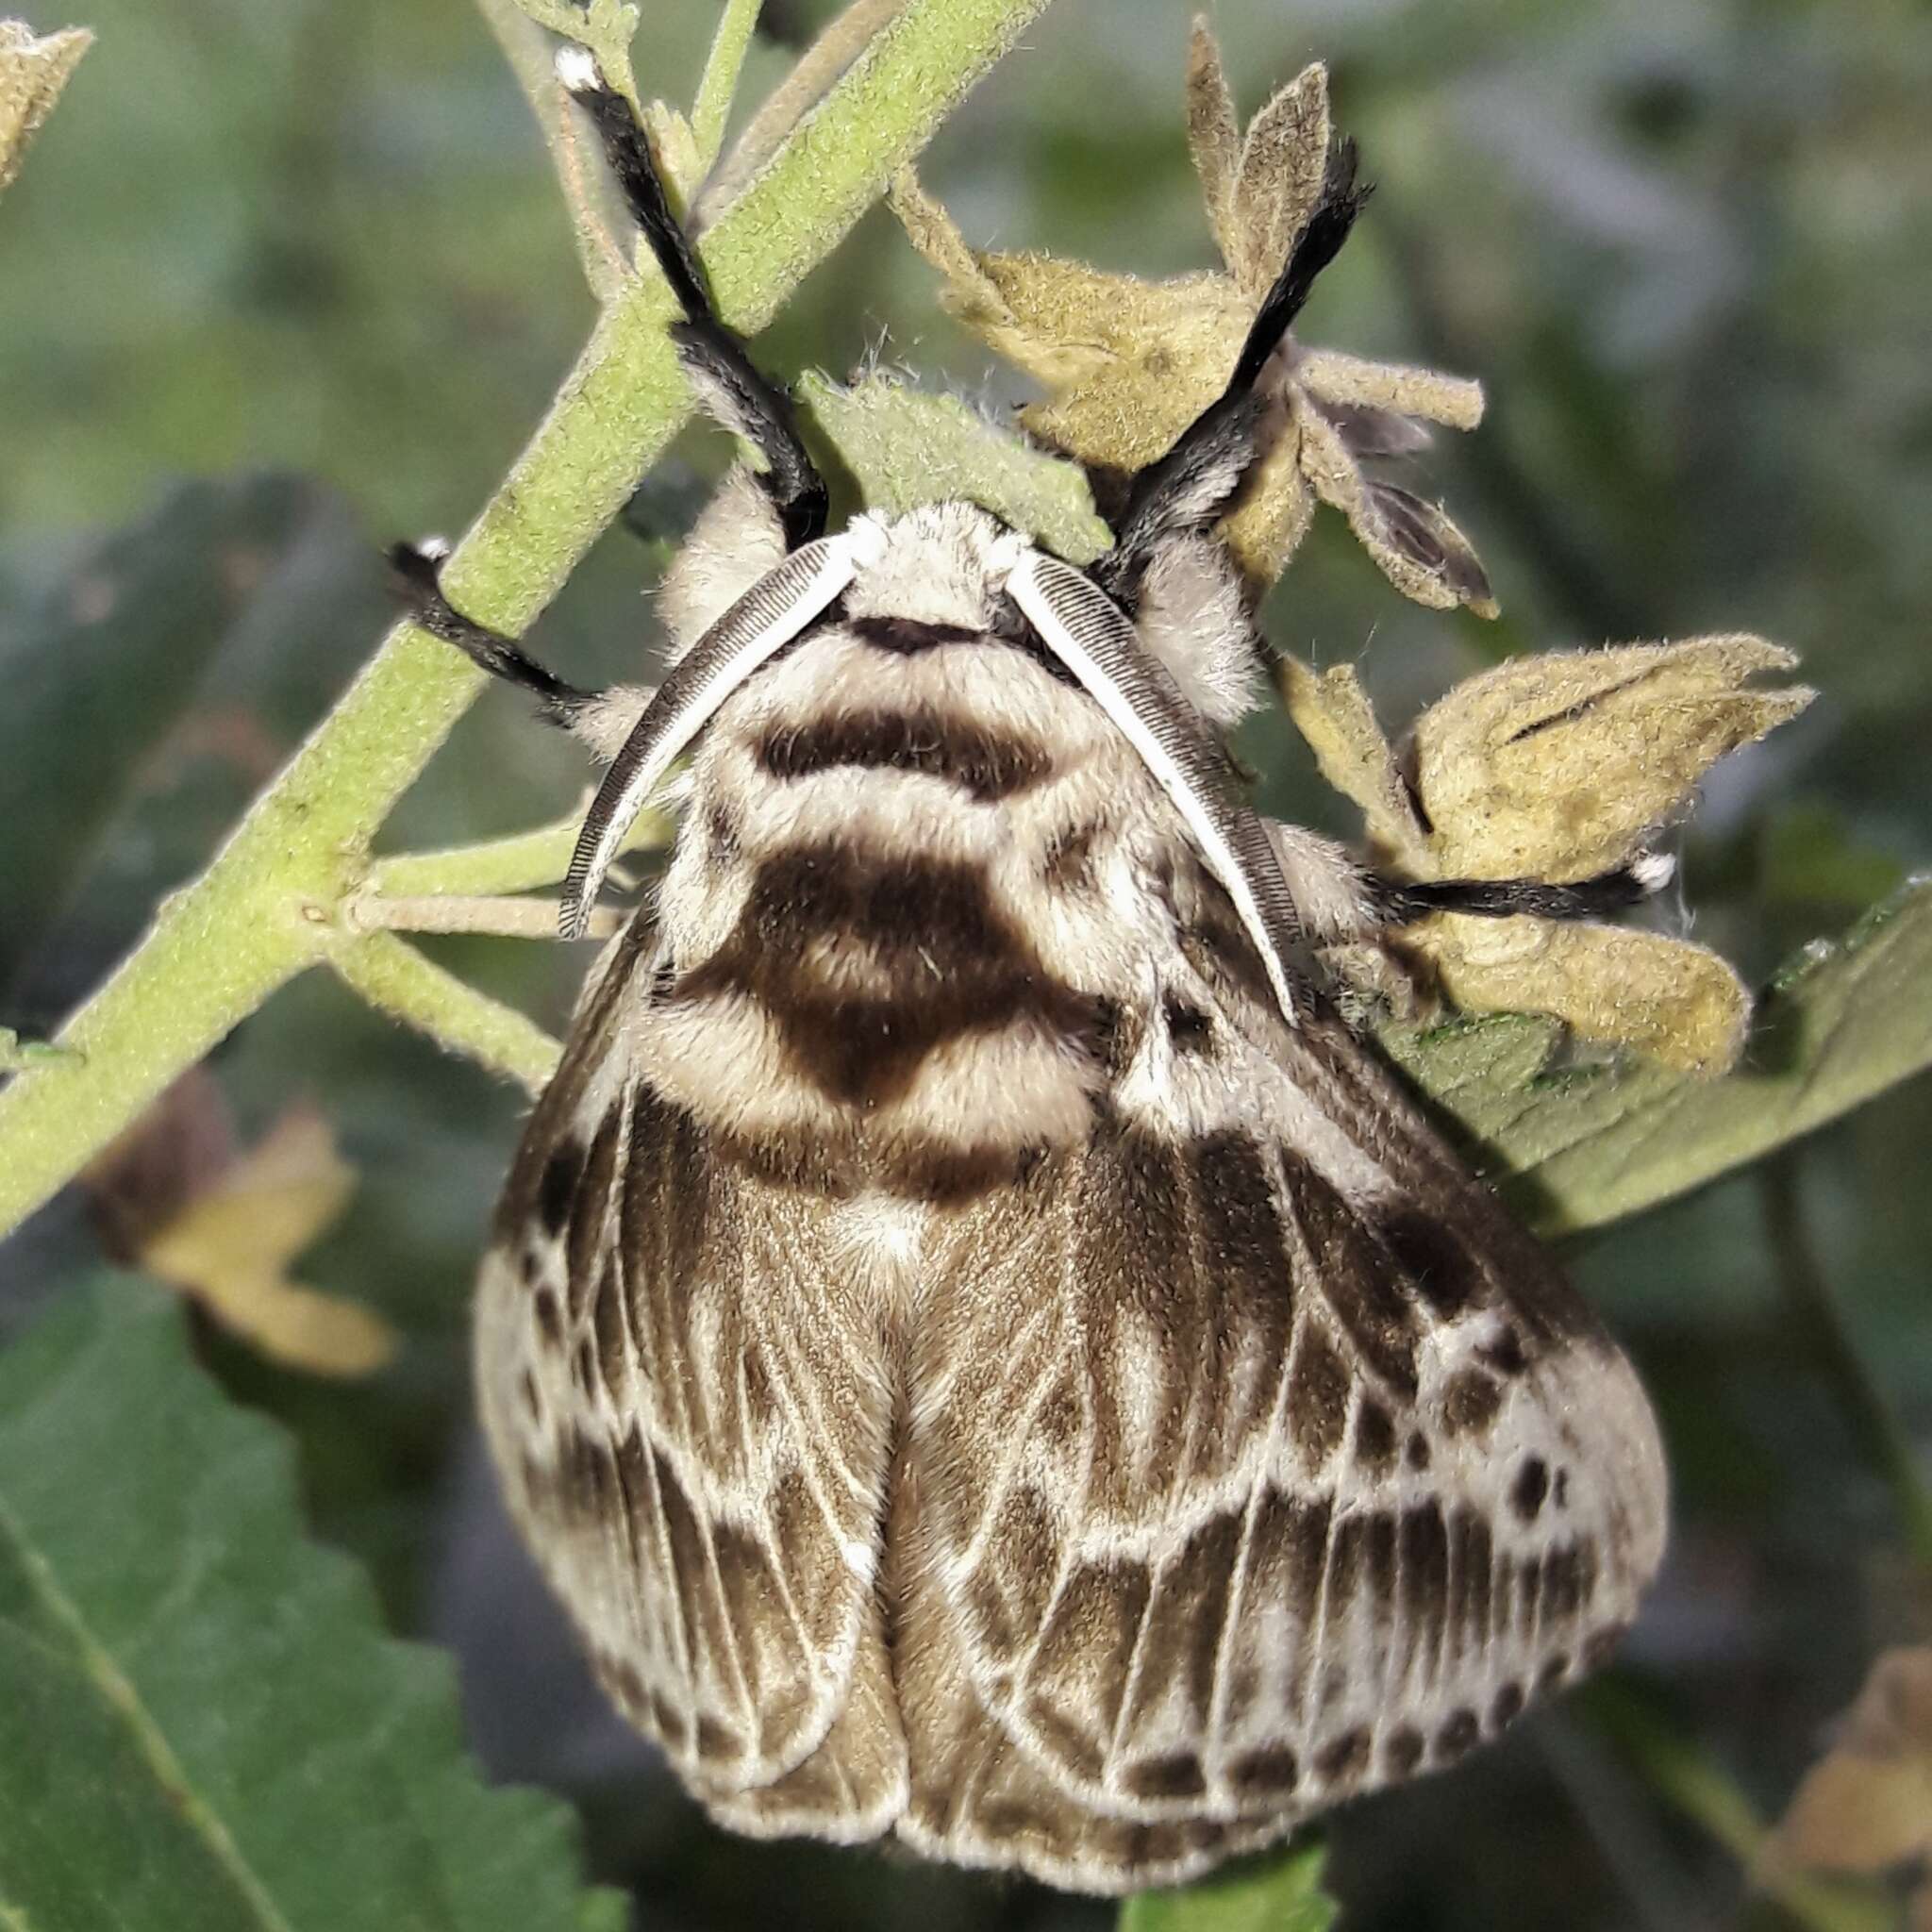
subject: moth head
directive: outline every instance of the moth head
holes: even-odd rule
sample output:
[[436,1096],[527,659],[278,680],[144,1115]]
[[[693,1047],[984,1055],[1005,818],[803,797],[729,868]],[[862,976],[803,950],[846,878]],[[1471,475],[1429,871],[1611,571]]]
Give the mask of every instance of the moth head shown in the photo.
[[856,620],[903,620],[958,630],[991,631],[1001,621],[1004,581],[1019,553],[1019,541],[998,519],[972,503],[954,501],[925,505],[879,524],[887,545],[878,560],[858,577],[843,600],[847,617]]
[[[841,600],[845,618],[938,627],[942,632],[981,632],[1008,638],[1025,621],[1017,617],[1003,586],[1024,543],[1000,518],[972,503],[952,500],[875,520],[886,546],[877,562],[857,575]],[[1181,533],[1164,536],[1153,546],[1142,575],[1134,623],[1141,645],[1166,670],[1184,697],[1214,727],[1228,727],[1254,707],[1260,661],[1241,579],[1224,543],[1213,536]],[[764,580],[789,555],[783,525],[755,472],[742,464],[733,469],[694,524],[659,588],[658,614],[668,641],[667,662],[675,663],[739,600]]]
[[972,504],[942,502],[890,519],[865,515],[827,537],[827,491],[796,428],[788,397],[762,377],[712,308],[701,268],[669,205],[635,113],[581,48],[566,48],[558,78],[591,117],[643,236],[685,314],[670,330],[681,365],[707,411],[758,454],[760,469],[735,471],[700,522],[664,590],[664,613],[678,653],[664,682],[615,756],[584,824],[568,876],[562,931],[580,937],[602,882],[631,824],[675,759],[737,689],[843,600],[845,617],[1011,636],[1016,609],[1037,643],[1065,667],[1119,726],[1180,809],[1264,955],[1284,1013],[1296,1007],[1287,958],[1300,929],[1278,861],[1252,811],[1230,797],[1225,757],[1203,722],[1224,725],[1246,708],[1250,636],[1233,572],[1208,535],[1256,461],[1265,405],[1257,385],[1321,272],[1344,242],[1360,204],[1351,143],[1335,144],[1321,197],[1263,302],[1224,391],[1130,487],[1112,549],[1089,575],[1044,556]]
[[[999,590],[1018,552],[1018,539],[996,516],[975,505],[958,500],[922,506],[899,515],[868,519],[883,544],[877,560],[858,574],[842,598],[842,612],[851,619],[898,619],[957,630],[991,631],[1000,625],[1004,602]],[[733,469],[695,523],[659,588],[658,613],[669,641],[668,661],[675,662],[739,600],[762,583],[790,555],[784,528],[758,475],[743,464]]]

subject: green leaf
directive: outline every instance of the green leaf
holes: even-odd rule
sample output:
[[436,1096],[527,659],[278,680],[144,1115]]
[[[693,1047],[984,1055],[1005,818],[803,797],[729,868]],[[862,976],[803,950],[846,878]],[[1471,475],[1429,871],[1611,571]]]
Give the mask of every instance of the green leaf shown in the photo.
[[1141,1893],[1124,1903],[1120,1916],[1118,1932],[1325,1932],[1336,1924],[1339,1907],[1320,1887],[1325,1848],[1318,1840],[1257,1861],[1244,1861],[1208,1879],[1180,1890]]
[[[286,476],[244,475],[180,486],[151,514],[104,538],[79,558],[72,577],[47,597],[0,658],[8,698],[0,708],[0,801],[9,826],[31,825],[31,836],[12,838],[0,876],[0,986],[8,982],[104,853],[109,830],[132,796],[158,784],[158,754],[200,704],[238,716],[274,682],[299,686],[315,658],[286,619],[302,615],[285,577],[301,546],[319,536],[325,509],[314,487]],[[348,666],[340,648],[324,654],[330,685],[307,696],[293,723],[306,726]],[[150,823],[129,851],[105,855],[125,871],[156,845]],[[257,772],[225,804],[225,823],[261,780]],[[308,607],[320,601],[315,583],[299,587]],[[196,768],[215,762],[205,755],[178,761]],[[139,921],[148,908],[134,904],[125,915]],[[354,600],[335,594],[337,612]]]
[[958,397],[917,391],[888,376],[874,375],[846,389],[817,374],[806,374],[795,387],[800,402],[851,472],[868,507],[897,512],[926,503],[959,498],[979,504],[1073,562],[1085,563],[1111,546],[1111,534],[1095,510],[1086,478],[1074,465],[1034,450],[981,416]]
[[1932,1064],[1932,879],[1918,879],[1869,913],[1839,941],[1815,941],[1778,974],[1760,1000],[1744,1064],[1726,1077],[1707,1082],[1639,1058],[1560,1070],[1554,1064],[1562,1031],[1551,1021],[1517,1016],[1471,1019],[1419,1034],[1391,1028],[1381,1038],[1400,1065],[1461,1127],[1523,1211],[1546,1234],[1583,1229],[1640,1211],[1764,1155]]
[[230,1407],[189,1359],[178,1302],[147,1285],[114,1276],[73,1294],[0,1359],[0,1924],[65,1932],[407,1932],[614,1931],[625,1923],[622,1899],[579,1889],[574,1823],[562,1806],[530,1791],[488,1789],[463,1753],[450,1664],[433,1652],[384,1638],[368,1584],[347,1560],[302,1542],[289,1448],[271,1426]]

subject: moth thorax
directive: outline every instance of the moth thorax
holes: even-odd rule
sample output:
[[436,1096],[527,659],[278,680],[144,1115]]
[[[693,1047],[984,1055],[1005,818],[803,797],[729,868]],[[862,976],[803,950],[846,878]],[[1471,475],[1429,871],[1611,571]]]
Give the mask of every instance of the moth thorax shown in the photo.
[[847,614],[854,619],[899,619],[977,631],[991,628],[997,615],[1011,537],[991,515],[971,504],[956,502],[924,506],[884,523],[886,555],[858,576],[844,597]]

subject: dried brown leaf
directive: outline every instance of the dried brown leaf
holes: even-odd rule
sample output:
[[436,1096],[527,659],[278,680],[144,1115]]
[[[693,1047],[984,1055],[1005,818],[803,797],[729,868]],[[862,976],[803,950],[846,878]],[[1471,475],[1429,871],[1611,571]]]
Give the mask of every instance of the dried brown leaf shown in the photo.
[[1324,348],[1298,349],[1294,374],[1301,386],[1324,403],[1343,408],[1387,411],[1402,417],[1419,418],[1462,431],[1473,430],[1481,423],[1485,394],[1479,383],[1412,365],[1381,363]]
[[[944,304],[1003,356],[1042,381],[1050,394],[1021,412],[1024,427],[1048,447],[1096,469],[1133,473],[1155,461],[1224,389],[1265,291],[1274,283],[1318,197],[1326,168],[1329,126],[1325,71],[1313,65],[1270,99],[1241,143],[1233,100],[1212,35],[1197,21],[1191,43],[1187,86],[1189,141],[1216,239],[1232,273],[1153,283],[1039,256],[977,254],[908,175],[895,187],[891,203],[914,245],[945,276]],[[1290,339],[1271,364],[1258,456],[1223,528],[1242,575],[1257,591],[1278,578],[1309,525],[1317,493],[1342,508],[1397,589],[1434,607],[1462,603],[1491,614],[1489,587],[1467,541],[1441,510],[1361,470],[1365,461],[1410,453],[1428,440],[1417,418],[1467,427],[1481,415],[1481,390],[1452,377],[1303,348]]]
[[[1740,680],[1759,669],[1789,666],[1790,656],[1756,640],[1716,639],[1685,645],[1521,658],[1456,688],[1417,724],[1415,799],[1350,666],[1317,673],[1290,657],[1276,670],[1281,699],[1328,782],[1360,807],[1379,858],[1410,878],[1585,877],[1624,861],[1644,831],[1682,800],[1669,774],[1696,752],[1714,757],[1739,741],[1740,721],[1768,727],[1807,702],[1807,692],[1743,692],[1748,708],[1737,709]],[[1550,1014],[1587,1039],[1633,1046],[1663,1064],[1700,1076],[1727,1072],[1741,1051],[1751,1001],[1731,967],[1707,950],[1654,933],[1533,918],[1439,915],[1402,929],[1398,946],[1455,1006],[1466,1011]],[[1638,780],[1617,763],[1621,747],[1627,763],[1649,752],[1658,769]],[[1727,726],[1712,729],[1708,703],[1728,702]],[[1631,806],[1617,791],[1643,783],[1654,790]],[[1366,993],[1377,989],[1341,960],[1349,980]]]
[[1040,256],[982,256],[979,260],[1012,313],[1020,342],[992,344],[1061,393],[1021,411],[1025,426],[1056,448],[1084,461],[1132,471],[1155,460],[1224,388],[1246,326],[1246,308],[1226,277],[1203,274],[1153,284]]
[[1220,529],[1245,581],[1255,585],[1269,585],[1280,575],[1307,531],[1316,508],[1317,496],[1301,468],[1298,441],[1288,435],[1268,445],[1249,472],[1235,510],[1224,522]]
[[1338,665],[1321,674],[1286,653],[1276,664],[1276,685],[1289,714],[1312,752],[1324,779],[1362,809],[1371,839],[1382,853],[1413,873],[1417,858],[1425,858],[1424,827],[1416,821],[1391,750],[1352,665]]
[[887,202],[917,252],[942,275],[945,284],[941,299],[950,311],[982,333],[990,329],[1018,330],[1020,325],[1000,290],[989,275],[944,208],[924,192],[912,166],[901,171],[889,189]]
[[29,143],[52,112],[75,67],[94,38],[89,29],[74,27],[37,38],[23,21],[0,20],[0,191],[16,177]]
[[[1774,1833],[1766,1858],[1772,1871],[1797,1869],[1874,1874],[1913,1862],[1932,1862],[1932,1647],[1892,1649],[1877,1657],[1859,1696],[1840,1723],[1829,1752],[1806,1774]],[[1914,1905],[1921,1919],[1932,1899],[1932,1883],[1926,1884]]]
[[1424,955],[1447,997],[1465,1013],[1546,1013],[1589,1041],[1629,1046],[1677,1071],[1704,1077],[1730,1071],[1741,1050],[1751,1010],[1750,995],[1729,964],[1704,947],[1648,931],[1522,916],[1494,918],[1442,913],[1403,930],[1402,946]]
[[144,1243],[140,1257],[150,1271],[203,1302],[218,1319],[275,1359],[320,1374],[357,1376],[380,1367],[392,1356],[398,1341],[387,1323],[366,1307],[298,1285],[287,1277],[290,1265],[340,1215],[355,1187],[355,1173],[338,1157],[327,1123],[310,1109],[296,1108],[284,1115],[262,1141]]
[[292,1261],[340,1215],[355,1187],[355,1173],[338,1157],[327,1123],[310,1108],[291,1108],[253,1149],[238,1152],[225,1105],[212,1077],[197,1068],[170,1089],[148,1116],[104,1155],[87,1175],[110,1249],[200,1303],[221,1323],[275,1359],[318,1374],[358,1376],[384,1365],[398,1345],[392,1328],[371,1309],[300,1285],[288,1277]]
[[1803,687],[1768,691],[1750,687],[1754,675],[1792,667],[1791,654],[1755,637],[1737,635],[1515,658],[1458,686],[1417,721],[1411,763],[1424,811],[1436,829],[1430,844],[1438,875],[1579,879],[1612,868],[1627,858],[1647,832],[1679,812],[1704,773],[1717,758],[1796,716],[1814,695]]
[[1241,153],[1241,139],[1236,108],[1216,42],[1205,17],[1196,16],[1191,27],[1186,82],[1189,149],[1202,187],[1211,228],[1225,259],[1235,248],[1234,202]]
[[1493,617],[1498,610],[1486,576],[1472,546],[1443,510],[1397,487],[1367,475],[1342,430],[1321,410],[1305,407],[1298,413],[1305,470],[1321,498],[1341,511],[1387,578],[1408,598],[1431,608],[1449,608],[1465,604],[1479,616]]
[[1235,251],[1225,258],[1241,291],[1257,305],[1281,272],[1294,241],[1318,203],[1327,166],[1331,134],[1326,69],[1315,62],[1272,97],[1251,122],[1241,154],[1233,208]]

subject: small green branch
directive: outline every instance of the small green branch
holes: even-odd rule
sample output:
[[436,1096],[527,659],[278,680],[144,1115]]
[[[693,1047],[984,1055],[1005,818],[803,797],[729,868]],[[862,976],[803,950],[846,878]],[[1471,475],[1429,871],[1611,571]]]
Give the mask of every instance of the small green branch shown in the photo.
[[391,933],[377,932],[343,942],[331,952],[328,962],[342,981],[374,1007],[535,1094],[555,1071],[560,1050],[558,1042],[517,1010],[480,992]]
[[476,0],[476,5],[517,79],[545,142],[572,223],[575,243],[587,283],[601,305],[617,297],[630,271],[631,245],[610,220],[612,201],[593,142],[589,139],[582,116],[554,75],[553,42],[513,0]]
[[76,1060],[79,1057],[71,1050],[44,1041],[22,1039],[13,1029],[0,1027],[0,1076],[41,1066],[49,1066]]
[[[444,894],[504,894],[554,884],[564,878],[589,800],[588,796],[573,811],[544,826],[496,840],[422,853],[400,854],[375,861],[368,881],[374,892],[389,898]],[[625,853],[661,848],[669,841],[673,824],[666,815],[655,811],[642,814],[621,849]]]
[[[258,801],[206,873],[164,905],[145,940],[58,1036],[85,1059],[20,1072],[0,1093],[0,1234],[45,1200],[169,1084],[290,978],[325,958],[341,940],[340,908],[364,884],[374,835],[482,686],[483,673],[408,623],[396,627],[339,705]],[[700,250],[721,311],[746,333],[763,328],[805,274],[824,258],[993,61],[1010,47],[1048,0],[908,0],[705,236]],[[518,635],[549,601],[688,415],[691,402],[665,331],[674,305],[660,277],[628,282],[610,304],[541,426],[446,567],[450,595],[481,621]]]
[[1757,1175],[1770,1255],[1789,1311],[1800,1335],[1803,1357],[1824,1380],[1865,1462],[1890,1489],[1907,1545],[1915,1562],[1932,1575],[1932,1491],[1912,1443],[1855,1342],[1813,1242],[1803,1208],[1800,1158],[1788,1149],[1764,1165]]
[[850,0],[850,4],[826,25],[785,79],[760,108],[724,163],[705,183],[695,213],[702,227],[735,202],[746,182],[761,169],[803,118],[874,36],[880,33],[905,0]]
[[693,102],[691,122],[696,144],[701,178],[714,164],[720,151],[746,55],[752,41],[763,0],[726,0]]

